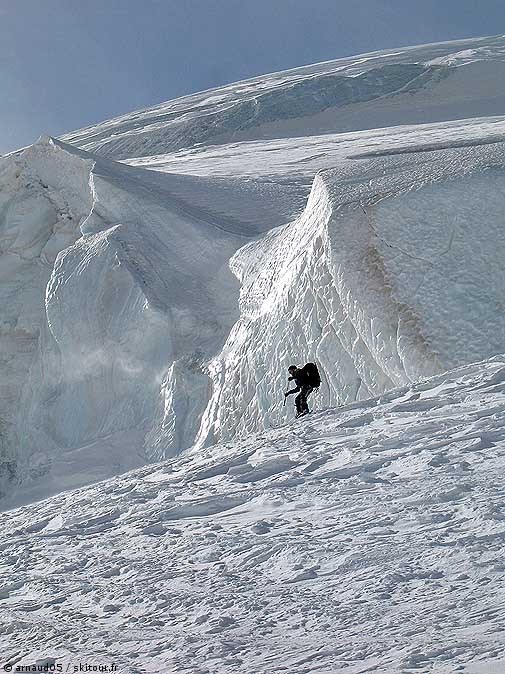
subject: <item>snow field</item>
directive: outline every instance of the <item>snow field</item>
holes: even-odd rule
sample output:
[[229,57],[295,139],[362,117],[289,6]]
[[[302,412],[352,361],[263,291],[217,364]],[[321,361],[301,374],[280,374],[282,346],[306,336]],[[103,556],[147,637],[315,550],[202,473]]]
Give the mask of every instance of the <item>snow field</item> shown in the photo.
[[503,114],[504,99],[501,93],[505,79],[505,38],[496,36],[375,52],[275,73],[182,97],[149,109],[132,113],[64,136],[64,140],[92,152],[115,159],[127,159],[174,152],[183,148],[272,138],[299,137],[407,124],[417,124]]
[[[20,153],[0,159],[0,495],[5,512],[0,515],[0,665],[116,664],[123,673],[253,674],[494,673],[505,671],[503,549],[505,534],[504,450],[505,446],[504,197],[505,119],[503,115],[504,37],[495,37],[379,52],[265,76],[186,97],[67,135],[73,145],[46,137]],[[294,422],[291,400],[282,408],[287,365],[316,360],[323,376],[321,391],[311,397],[312,415]]]
[[2,576],[10,579],[0,589],[0,641],[6,662],[115,662],[123,672],[143,671],[206,674],[227,672],[300,674],[343,671],[477,673],[500,671],[505,662],[503,556],[505,522],[502,470],[505,444],[504,401],[505,361],[498,357],[337,409],[322,410],[292,424],[236,442],[193,451],[165,463],[149,466],[99,484],[66,493],[1,515]]

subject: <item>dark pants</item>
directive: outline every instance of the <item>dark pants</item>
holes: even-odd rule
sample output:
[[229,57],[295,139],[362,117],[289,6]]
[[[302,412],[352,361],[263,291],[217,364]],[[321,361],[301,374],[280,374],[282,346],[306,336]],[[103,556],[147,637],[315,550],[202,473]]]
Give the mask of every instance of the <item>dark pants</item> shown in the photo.
[[313,390],[313,387],[309,385],[303,385],[299,394],[295,398],[295,403],[296,409],[298,414],[309,411],[307,400],[308,397]]

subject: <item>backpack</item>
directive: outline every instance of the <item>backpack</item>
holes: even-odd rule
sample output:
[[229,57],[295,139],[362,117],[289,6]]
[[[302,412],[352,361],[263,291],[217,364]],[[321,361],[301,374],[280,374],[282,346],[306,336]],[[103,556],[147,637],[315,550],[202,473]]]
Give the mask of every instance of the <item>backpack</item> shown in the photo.
[[314,388],[318,388],[321,383],[321,379],[316,363],[308,363],[302,368],[306,376],[307,383]]

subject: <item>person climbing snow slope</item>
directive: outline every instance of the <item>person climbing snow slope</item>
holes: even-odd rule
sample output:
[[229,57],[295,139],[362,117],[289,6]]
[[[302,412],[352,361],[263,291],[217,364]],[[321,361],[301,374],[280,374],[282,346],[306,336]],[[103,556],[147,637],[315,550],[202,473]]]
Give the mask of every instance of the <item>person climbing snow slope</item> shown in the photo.
[[289,375],[288,381],[294,381],[297,387],[285,392],[285,398],[292,394],[298,393],[295,399],[296,413],[296,419],[310,412],[309,411],[307,399],[314,389],[320,386],[321,380],[317,366],[313,363],[308,363],[302,368],[292,364],[288,369]]

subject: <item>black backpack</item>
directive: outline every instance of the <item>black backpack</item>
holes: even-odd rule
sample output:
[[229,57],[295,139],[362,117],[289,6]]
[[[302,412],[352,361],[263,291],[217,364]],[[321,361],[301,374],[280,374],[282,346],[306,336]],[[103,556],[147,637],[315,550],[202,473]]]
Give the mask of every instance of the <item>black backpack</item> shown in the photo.
[[318,388],[321,383],[321,379],[316,363],[307,363],[303,368],[306,378],[308,384],[314,388]]

